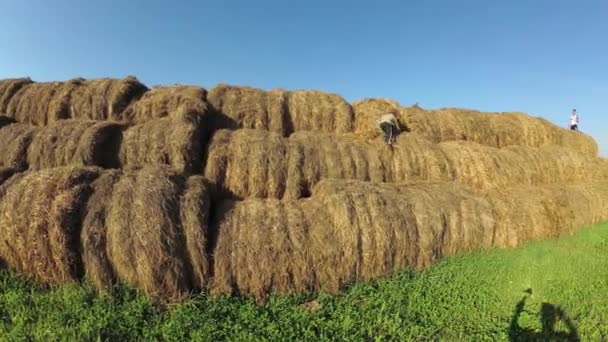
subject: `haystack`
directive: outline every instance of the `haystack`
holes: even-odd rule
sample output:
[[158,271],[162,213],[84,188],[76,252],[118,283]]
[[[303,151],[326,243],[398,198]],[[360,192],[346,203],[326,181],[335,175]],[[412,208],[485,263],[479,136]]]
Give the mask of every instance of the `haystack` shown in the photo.
[[145,123],[132,126],[124,131],[120,148],[119,156],[122,167],[126,169],[138,169],[148,165],[168,165],[177,171],[190,173],[202,171],[202,160],[204,151],[205,131],[200,120],[178,117],[165,117],[151,120]]
[[72,165],[95,165],[105,167],[118,167],[118,145],[122,127],[116,123],[72,120],[63,120],[51,126],[41,127],[19,124],[13,124],[0,128],[0,142],[4,148],[0,158],[0,164],[20,170],[28,169],[33,170]]
[[25,123],[37,125],[46,125],[58,120],[69,119],[108,120],[124,120],[123,112],[132,101],[138,98],[148,89],[134,77],[128,77],[120,80],[114,79],[96,79],[92,80],[76,79],[65,82],[31,83],[24,86],[11,97],[6,110],[6,114],[14,118],[21,123]]
[[84,265],[87,279],[100,288],[105,288],[118,281],[140,289],[154,298],[165,301],[176,301],[194,289],[205,288],[208,280],[208,264],[205,252],[209,203],[206,184],[200,175],[187,178],[167,168],[145,168],[137,172],[109,173],[101,177],[92,185],[95,191],[88,204],[82,231]]
[[237,87],[224,84],[220,84],[210,90],[208,96],[208,100],[212,107],[213,115],[213,127],[216,129],[230,129],[245,128],[266,130],[283,135],[288,135],[293,129],[292,124],[289,120],[287,108],[287,92],[280,90],[275,90],[267,92],[260,89],[249,87]]
[[206,104],[207,91],[201,87],[178,85],[176,86],[164,86],[156,87],[148,91],[138,100],[132,103],[126,111],[123,116],[127,121],[135,123],[144,123],[151,120],[159,118],[168,117],[196,120],[202,120],[207,112],[207,102]]
[[352,181],[324,180],[317,185],[311,198],[294,201],[280,201],[273,199],[250,199],[239,202],[226,201],[220,208],[211,229],[219,232],[214,257],[214,274],[213,293],[243,293],[263,300],[269,292],[288,293],[296,291],[321,289],[334,292],[354,281],[376,278],[406,268],[424,268],[443,256],[489,247],[503,247],[516,245],[530,239],[568,234],[577,228],[608,219],[608,203],[604,200],[608,194],[608,182],[581,183],[564,186],[534,186],[507,188],[479,194],[453,183],[394,185]]
[[97,169],[75,168],[60,168],[26,173],[12,177],[2,185],[3,196],[0,201],[0,257],[7,266],[27,276],[46,283],[63,283],[75,280],[81,276],[82,268],[79,255],[80,211],[85,204],[90,192],[90,185],[98,175]]
[[17,78],[15,79],[8,79],[0,80],[0,113],[6,113],[7,111],[8,105],[12,97],[23,87],[33,82],[28,78]]

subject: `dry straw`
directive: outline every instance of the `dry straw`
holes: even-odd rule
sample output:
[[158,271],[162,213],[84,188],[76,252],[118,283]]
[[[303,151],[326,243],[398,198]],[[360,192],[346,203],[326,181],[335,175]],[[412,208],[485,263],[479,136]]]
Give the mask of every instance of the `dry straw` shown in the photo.
[[214,255],[214,282],[212,288],[214,293],[243,293],[263,300],[270,292],[289,293],[296,291],[321,289],[334,292],[355,281],[374,278],[407,268],[424,268],[443,256],[484,248],[513,246],[530,239],[571,233],[575,229],[608,219],[608,206],[604,200],[608,194],[608,182],[582,183],[563,186],[518,187],[479,194],[453,183],[394,185],[352,181],[336,181],[328,180],[318,184],[311,198],[294,201],[280,201],[273,199],[251,199],[239,202],[226,201],[219,208],[211,229],[218,232],[217,244]]
[[132,103],[123,115],[129,122],[138,123],[144,123],[151,120],[165,117],[169,117],[196,120],[201,120],[207,111],[207,105],[206,101],[207,93],[205,89],[194,86],[176,85],[178,86],[162,86],[156,87],[148,91],[138,100]]
[[222,130],[215,134],[208,148],[205,175],[216,186],[215,197],[241,199],[254,197],[259,198],[296,199],[308,196],[315,185],[321,180],[331,178],[378,182],[398,183],[416,181],[456,181],[475,189],[483,191],[506,186],[517,185],[562,184],[596,179],[597,158],[568,148],[549,146],[534,148],[519,146],[511,146],[500,149],[464,141],[454,141],[435,144],[415,133],[407,133],[400,136],[392,149],[378,139],[371,142],[353,135],[337,135],[306,132],[298,132],[287,138],[268,132],[242,129],[235,131]]
[[208,98],[215,112],[215,121],[214,125],[215,129],[227,128],[231,129],[240,128],[245,128],[266,130],[286,136],[298,131],[311,131],[345,133],[352,132],[353,128],[354,115],[351,106],[342,98],[338,95],[325,93],[317,91],[294,91],[290,92],[278,89],[267,91],[255,88],[230,86],[222,84],[211,89]]
[[397,102],[386,99],[366,99],[354,103],[356,130],[357,134],[364,137],[375,137],[380,133],[376,125],[377,118],[388,111],[396,111],[399,122],[402,127],[412,132],[416,132],[437,143],[441,142],[462,140],[476,142],[480,144],[499,148],[515,145],[534,147],[557,145],[570,148],[588,155],[597,155],[597,145],[592,138],[580,132],[572,132],[552,124],[545,119],[533,117],[520,113],[486,113],[472,110],[449,108],[434,110],[425,110],[417,106],[409,107],[403,107]]
[[118,281],[140,289],[154,298],[164,301],[176,301],[193,290],[205,288],[209,277],[207,257],[205,253],[209,204],[206,184],[201,176],[185,177],[166,168],[146,168],[136,172],[129,172],[118,175],[105,174],[93,186],[95,192],[87,205],[82,234],[84,266],[87,278],[98,287],[105,288]]
[[130,76],[123,79],[101,79],[85,80],[79,78],[64,82],[33,83],[22,86],[10,99],[5,110],[7,114],[22,123],[38,125],[47,125],[58,120],[69,119],[108,120],[124,120],[123,113],[130,103],[140,97],[148,89],[134,77]]
[[28,78],[17,78],[15,79],[8,79],[0,80],[0,113],[6,113],[7,111],[8,105],[12,97],[23,87],[33,82]]
[[0,257],[7,266],[20,272],[25,275],[46,283],[64,283],[78,279],[82,271],[79,254],[80,210],[86,201],[90,191],[89,184],[98,176],[94,169],[72,168],[64,168],[32,172],[15,176],[4,182],[0,191],[2,195],[0,202]]
[[186,177],[167,168],[146,168],[136,172],[106,171],[96,168],[81,168],[63,167],[17,174],[4,181],[0,188],[0,259],[9,267],[45,283],[64,283],[84,277],[99,289],[106,289],[118,282],[125,283],[141,290],[158,300],[170,302],[182,298],[192,291],[206,288],[209,280],[209,269],[206,251],[207,245],[207,225],[209,213],[208,186],[201,176]]
[[118,148],[117,144],[120,140],[122,126],[114,123],[104,122],[72,120],[63,120],[51,126],[41,127],[19,124],[13,124],[0,128],[0,142],[4,148],[0,156],[0,165],[7,167],[12,167],[19,170],[29,169],[34,170],[71,165],[95,165],[105,167],[118,167]]
[[123,132],[119,155],[121,165],[126,169],[138,169],[148,165],[168,165],[181,172],[202,172],[202,160],[204,152],[205,131],[201,121],[197,118],[191,119],[180,117],[164,117],[151,120],[145,123],[132,126]]

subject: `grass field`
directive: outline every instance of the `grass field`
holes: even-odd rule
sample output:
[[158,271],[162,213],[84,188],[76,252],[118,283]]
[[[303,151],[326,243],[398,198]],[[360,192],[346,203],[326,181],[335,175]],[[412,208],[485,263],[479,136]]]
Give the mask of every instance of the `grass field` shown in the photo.
[[427,271],[419,273],[405,272],[384,280],[352,286],[340,296],[317,294],[273,298],[262,307],[245,298],[211,298],[201,295],[188,302],[164,310],[152,304],[143,296],[132,290],[121,288],[111,295],[98,295],[88,287],[80,285],[65,286],[47,290],[6,271],[0,271],[0,340],[171,340],[238,340],[449,340],[561,340],[579,338],[592,341],[608,340],[608,223],[582,230],[576,236],[530,243],[518,249],[486,251],[443,260]]

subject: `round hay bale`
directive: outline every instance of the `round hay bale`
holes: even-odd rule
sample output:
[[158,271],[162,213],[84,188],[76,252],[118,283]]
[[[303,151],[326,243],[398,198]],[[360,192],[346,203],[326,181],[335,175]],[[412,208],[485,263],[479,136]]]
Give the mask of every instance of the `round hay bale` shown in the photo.
[[0,150],[0,167],[7,167],[12,168],[18,171],[22,171],[28,169],[27,160],[27,152],[37,128],[33,126],[15,123],[0,128],[0,146],[2,146],[2,150]]
[[69,95],[76,85],[70,83],[58,82],[46,82],[44,83],[33,83],[27,84],[14,94],[11,99],[6,110],[6,114],[12,117],[21,123],[43,126],[60,119],[64,119],[69,118]]
[[207,102],[206,104],[207,91],[203,88],[192,86],[176,85],[178,86],[164,86],[156,87],[148,91],[138,100],[132,103],[123,115],[124,118],[133,123],[144,123],[153,119],[168,117],[196,120],[202,120],[202,118],[207,112]]
[[7,109],[10,101],[13,96],[23,87],[33,82],[28,78],[16,78],[14,79],[6,79],[0,80],[0,113],[8,113]]
[[118,167],[118,146],[122,128],[121,124],[106,122],[71,120],[62,120],[51,126],[37,128],[34,132],[27,150],[27,164],[30,170],[36,170],[61,166],[72,165],[111,167]]
[[183,118],[163,117],[165,118],[154,119],[142,124],[135,125],[128,128],[123,132],[122,140],[119,153],[120,163],[124,169],[138,169],[148,165],[168,165],[181,172],[192,173],[202,173],[203,146],[205,139],[205,134],[200,121],[193,122]]
[[293,130],[293,125],[289,120],[287,108],[287,92],[280,90],[274,90],[267,92],[258,88],[232,86],[224,84],[220,84],[210,90],[208,96],[208,100],[212,107],[213,125],[214,130],[245,128],[266,130],[283,135],[289,135]]
[[337,94],[331,94],[313,90],[301,90],[288,93],[287,100],[289,119],[292,125],[292,130],[288,133],[303,131],[309,131],[344,134],[353,132],[354,126],[354,113],[350,104]]
[[221,203],[217,210],[211,228],[218,233],[216,247],[214,251],[214,276],[211,291],[215,294],[226,294],[239,293],[253,296],[259,301],[264,301],[270,292],[290,293],[298,291],[310,291],[318,288],[315,277],[315,268],[323,266],[313,264],[313,257],[311,253],[308,226],[312,215],[322,215],[323,211],[315,212],[304,209],[306,200],[296,202],[268,199],[266,200],[248,200],[240,202],[226,201]]
[[79,255],[80,213],[90,193],[90,185],[98,175],[98,169],[68,168],[58,168],[26,173],[18,177],[13,177],[3,185],[3,195],[0,201],[0,258],[11,268],[25,275],[45,283],[63,283],[79,279],[82,273],[82,267]]
[[215,186],[214,193],[214,198],[235,198],[242,199],[246,197],[261,197],[282,198],[286,190],[288,157],[287,152],[287,141],[281,135],[266,131],[242,129],[235,131],[221,130],[215,133],[209,145],[207,153],[207,160],[204,173],[205,177]]
[[208,263],[205,252],[206,246],[208,208],[207,187],[201,176],[187,178],[167,168],[145,168],[139,171],[123,173],[119,177],[111,176],[99,184],[99,198],[94,197],[86,216],[83,232],[90,235],[84,237],[85,266],[87,277],[98,286],[104,287],[112,281],[120,281],[143,291],[152,297],[164,301],[171,302],[181,299],[194,289],[205,288],[208,277]]
[[26,84],[12,96],[5,113],[20,122],[36,125],[47,125],[59,120],[70,119],[107,120],[124,120],[122,114],[131,101],[140,97],[148,89],[134,77],[129,77],[120,80],[104,78],[91,80],[75,79],[65,82],[51,82]]
[[69,96],[69,111],[68,118],[91,120],[102,120],[125,121],[128,119],[124,114],[130,103],[140,98],[148,89],[147,87],[138,81],[136,77],[130,76],[121,79],[102,78],[89,80],[77,79],[66,82],[75,85]]
[[107,217],[109,214],[109,205],[112,199],[114,185],[118,182],[122,174],[120,170],[110,170],[102,173],[91,185],[92,193],[83,211],[82,229],[80,237],[81,245],[81,257],[84,269],[84,275],[85,279],[94,285],[97,289],[108,290],[117,282],[112,263],[108,256],[107,249],[108,251]]

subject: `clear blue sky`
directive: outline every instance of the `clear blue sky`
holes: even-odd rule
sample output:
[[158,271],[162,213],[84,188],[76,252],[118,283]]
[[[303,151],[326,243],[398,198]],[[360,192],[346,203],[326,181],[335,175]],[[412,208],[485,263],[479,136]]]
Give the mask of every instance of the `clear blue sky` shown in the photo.
[[562,126],[566,125],[570,110],[576,106],[581,116],[581,128],[596,138],[604,156],[608,155],[608,121],[604,117],[608,104],[608,1],[518,0],[508,1],[470,0],[448,1],[316,1],[134,1],[0,0],[0,77],[29,76],[38,81],[63,80],[77,76],[88,77],[135,75],[148,85],[186,83],[210,87],[221,82],[265,88],[316,89],[340,93],[350,101],[367,97],[389,97],[408,105],[418,102],[425,108],[461,107],[492,111],[521,111],[546,118]]

